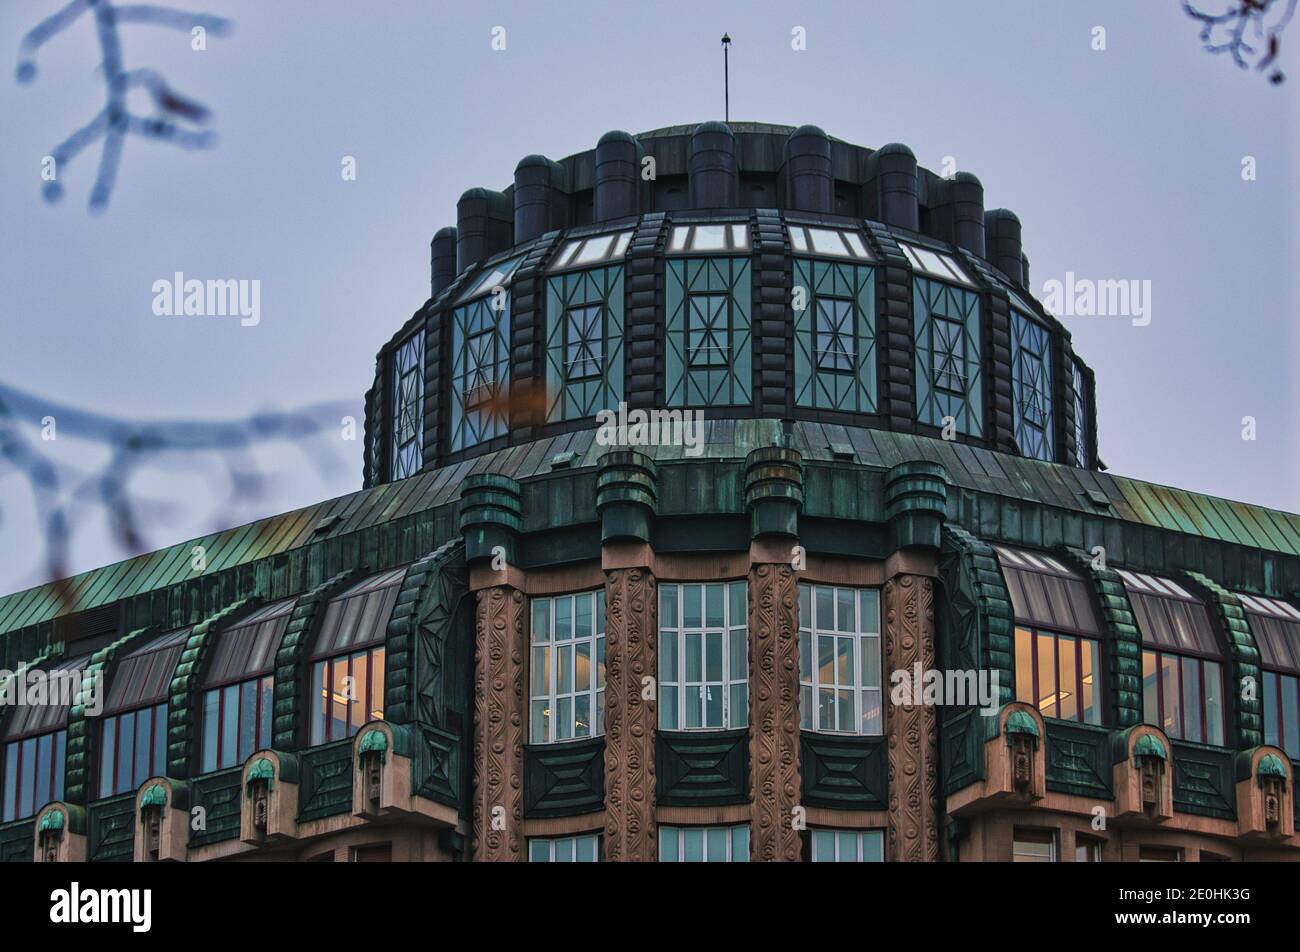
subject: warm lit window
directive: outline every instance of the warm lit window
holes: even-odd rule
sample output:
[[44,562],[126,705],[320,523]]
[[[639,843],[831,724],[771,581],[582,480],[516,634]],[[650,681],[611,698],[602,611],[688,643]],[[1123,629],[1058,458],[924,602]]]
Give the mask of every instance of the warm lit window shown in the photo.
[[659,862],[749,862],[749,825],[706,827],[679,827],[660,825],[659,830]]
[[1057,835],[1055,831],[1014,828],[1012,862],[1057,862]]
[[147,778],[165,775],[167,704],[158,704],[152,707],[121,713],[103,719],[100,735],[100,773],[98,795],[104,797],[135,791]]
[[379,573],[363,580],[332,599],[326,607],[312,656],[310,694],[310,744],[314,746],[354,736],[363,725],[384,716],[385,656],[383,638],[405,574],[405,567]]
[[1143,638],[1143,694],[1145,723],[1158,725],[1172,738],[1223,746],[1225,718],[1222,672],[1219,651],[1205,605],[1178,583],[1170,579],[1120,570],[1136,621]]
[[531,695],[530,740],[534,744],[585,738],[602,734],[604,729],[605,667],[605,594],[603,590],[531,600]]
[[3,820],[7,822],[32,816],[50,802],[62,800],[64,792],[64,776],[66,752],[66,729],[9,742],[4,747],[4,783]]
[[811,834],[811,862],[883,862],[884,834],[883,830],[856,831],[825,829],[812,829]]
[[803,729],[879,736],[883,729],[881,665],[880,608],[878,590],[800,584],[800,630],[801,716]]
[[1091,639],[1017,627],[1015,635],[1016,679],[1016,700],[1036,705],[1044,717],[1078,721],[1098,725],[1102,723],[1103,696],[1100,690],[1100,644]]
[[660,729],[685,730],[744,728],[748,723],[747,683],[748,669],[746,582],[659,584],[659,605]]
[[599,834],[592,833],[574,836],[546,838],[530,838],[528,842],[530,862],[599,862]]

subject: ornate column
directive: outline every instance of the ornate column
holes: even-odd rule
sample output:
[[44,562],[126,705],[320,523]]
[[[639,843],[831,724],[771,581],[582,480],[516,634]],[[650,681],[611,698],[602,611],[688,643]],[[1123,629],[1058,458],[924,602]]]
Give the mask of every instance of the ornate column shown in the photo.
[[[891,468],[885,478],[886,514],[896,551],[887,562],[887,580],[883,591],[886,650],[886,692],[893,672],[902,670],[913,676],[919,663],[922,673],[936,667],[935,588],[936,560],[946,509],[946,475],[942,465],[914,460]],[[889,768],[889,807],[887,857],[888,861],[938,861],[940,857],[938,714],[934,707],[921,704],[895,704],[891,701],[885,705]]]
[[522,831],[523,750],[526,704],[524,678],[526,650],[525,605],[522,575],[515,565],[516,538],[522,526],[519,483],[510,478],[493,474],[467,476],[462,485],[460,524],[470,576],[470,587],[476,598],[473,741],[472,856],[474,861],[524,861],[525,853]]
[[795,569],[799,514],[802,506],[802,477],[800,453],[785,447],[764,447],[751,452],[747,458],[745,498],[751,521],[751,535],[748,612],[750,713],[751,860],[799,862],[803,845],[793,820],[801,797],[800,756],[798,589]]
[[602,564],[605,574],[606,612],[605,809],[604,860],[653,862],[657,860],[657,829],[655,817],[655,733],[657,725],[657,686],[652,679],[657,679],[657,585],[652,569],[653,551],[649,543],[656,502],[656,471],[653,459],[632,450],[613,450],[601,457],[597,488],[597,508],[602,522]]

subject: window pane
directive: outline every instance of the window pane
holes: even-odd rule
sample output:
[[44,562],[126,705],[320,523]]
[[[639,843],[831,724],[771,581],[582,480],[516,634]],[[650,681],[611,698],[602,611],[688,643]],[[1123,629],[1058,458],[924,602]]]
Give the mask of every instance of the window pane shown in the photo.
[[119,716],[117,770],[114,785],[114,793],[126,792],[132,785],[132,770],[134,766],[134,750],[136,714],[133,712]]
[[698,628],[702,626],[702,586],[693,584],[682,586],[683,607],[682,611],[683,615],[682,626],[686,628]]
[[1066,719],[1078,719],[1078,712],[1076,638],[1061,636],[1057,640],[1059,665],[1058,687],[1059,693],[1059,717]]
[[1196,742],[1202,741],[1202,721],[1200,665],[1196,659],[1181,658],[1182,678],[1184,738]]
[[674,686],[662,686],[660,692],[660,727],[665,730],[677,730],[679,724],[678,715],[679,699],[678,688]]
[[705,634],[705,647],[706,651],[705,664],[705,680],[711,683],[721,683],[723,679],[722,642],[724,634],[720,631],[710,631]]
[[701,727],[703,715],[702,704],[702,689],[696,685],[682,688],[685,710],[683,728],[692,729]]
[[315,746],[324,743],[325,735],[325,720],[327,707],[326,686],[324,682],[325,662],[317,662],[313,667],[310,703],[310,716],[311,720],[310,735],[310,745]]
[[563,697],[557,699],[555,710],[555,739],[560,740],[570,739],[573,735],[573,701],[571,697]]
[[50,801],[50,788],[53,740],[53,734],[46,734],[38,737],[34,770],[35,791],[34,796],[34,810],[38,810]]
[[1272,672],[1264,671],[1263,676],[1263,698],[1264,742],[1268,745],[1279,746],[1279,715],[1280,711],[1279,702],[1279,676]]
[[154,709],[154,734],[152,775],[165,776],[167,704],[159,704]]
[[722,584],[714,583],[706,586],[706,626],[711,627],[721,627],[725,624],[724,613],[724,588]]
[[827,830],[813,830],[812,835],[812,862],[827,862],[834,861],[835,855],[835,833]]
[[1224,742],[1224,714],[1222,702],[1222,685],[1220,664],[1214,662],[1202,661],[1203,668],[1205,701],[1206,733],[1205,742],[1222,746]]
[[713,728],[720,728],[724,726],[723,710],[724,688],[718,684],[711,684],[703,687],[705,706],[705,721],[703,726]]
[[15,800],[17,793],[17,774],[18,744],[10,743],[5,746],[5,771],[3,815],[4,822],[9,822],[15,819]]
[[368,660],[367,653],[363,652],[351,656],[351,672],[353,691],[349,707],[349,727],[348,736],[354,736],[367,719],[369,679]]
[[110,796],[113,792],[115,769],[115,759],[116,717],[107,718],[102,727],[100,748],[101,756],[100,767],[99,797]]
[[678,844],[679,846],[678,832],[676,828],[661,826],[659,833],[659,862],[679,862]]
[[1300,679],[1292,677],[1281,677],[1280,682],[1282,696],[1283,748],[1292,759],[1300,759],[1300,691],[1298,687]]
[[64,788],[66,757],[66,730],[60,730],[56,734],[53,790],[51,799],[56,800],[62,800],[64,796]]
[[704,831],[698,828],[688,828],[681,831],[682,841],[682,862],[698,862],[704,860]]
[[1159,655],[1164,708],[1162,726],[1170,737],[1183,738],[1181,723],[1181,699],[1178,672],[1178,658],[1174,656]]
[[222,712],[221,765],[223,769],[232,766],[239,762],[238,755],[239,685],[232,685],[223,689]]
[[883,844],[884,836],[882,831],[875,830],[862,833],[862,862],[883,862]]
[[35,768],[36,742],[35,738],[28,738],[21,743],[21,766],[19,781],[19,817],[28,817],[34,812],[34,785],[33,781]]
[[678,623],[678,592],[679,586],[667,584],[660,587],[659,623],[662,627],[675,628]]
[[699,683],[702,679],[702,635],[698,633],[687,633],[685,637],[684,681],[688,683]]
[[531,703],[530,714],[530,742],[535,744],[549,742],[549,709],[547,700],[536,700]]
[[1016,697],[1018,701],[1033,704],[1036,700],[1033,691],[1032,648],[1032,633],[1023,628],[1017,628],[1015,634],[1015,656],[1016,664],[1015,673]]
[[556,641],[564,641],[571,640],[573,636],[573,600],[569,598],[558,598],[553,600],[554,610],[554,636]]
[[1048,635],[1036,634],[1038,658],[1038,677],[1039,709],[1044,717],[1058,717],[1058,712],[1055,670],[1055,651],[1054,638]]
[[1149,724],[1156,725],[1160,724],[1160,715],[1158,703],[1158,675],[1156,657],[1155,653],[1150,651],[1143,651],[1143,708],[1144,722]]
[[371,708],[368,719],[382,719],[384,715],[385,701],[385,687],[386,653],[385,648],[381,646],[371,650],[369,656],[371,686],[370,687],[370,704]]
[[749,825],[740,825],[732,828],[732,851],[731,856],[733,862],[749,862]]
[[542,839],[531,839],[529,842],[529,862],[549,862],[550,856],[550,842]]
[[214,690],[204,693],[202,707],[202,757],[201,772],[207,773],[215,771],[217,767],[218,721],[219,691]]
[[152,738],[152,710],[143,710],[137,713],[135,735],[135,753],[134,772],[132,780],[132,786],[137,787],[147,779],[150,773],[152,754],[151,742]]
[[707,862],[727,862],[727,849],[729,837],[729,831],[724,828],[711,828],[706,831],[706,840]]
[[1081,651],[1081,674],[1083,720],[1087,723],[1099,725],[1102,723],[1101,700],[1099,685],[1100,659],[1099,655],[1100,647],[1097,641],[1089,639],[1080,639]]
[[344,657],[331,661],[331,684],[328,733],[327,740],[337,740],[347,736],[348,701],[355,695],[355,688],[348,678],[348,659]]
[[269,675],[262,678],[260,683],[261,699],[261,708],[259,718],[258,745],[259,749],[270,749],[272,742],[272,726],[274,706],[274,677]]

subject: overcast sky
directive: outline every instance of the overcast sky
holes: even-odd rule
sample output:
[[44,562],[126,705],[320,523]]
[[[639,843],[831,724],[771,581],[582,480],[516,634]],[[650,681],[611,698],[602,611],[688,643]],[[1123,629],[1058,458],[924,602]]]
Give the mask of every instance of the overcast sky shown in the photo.
[[[1297,408],[1297,91],[1300,87],[1300,23],[1282,45],[1293,79],[1281,88],[1200,50],[1196,30],[1175,0],[1068,3],[1039,0],[774,3],[475,3],[207,0],[198,9],[234,18],[235,32],[193,52],[188,34],[140,24],[121,28],[125,66],[157,68],[177,90],[209,104],[221,143],[208,153],[137,139],[128,141],[110,208],[100,217],[86,211],[99,147],[58,171],[67,194],[58,206],[41,200],[41,158],[103,105],[92,23],[81,21],[42,50],[34,84],[13,81],[21,35],[61,5],[60,0],[8,0],[0,5],[0,320],[0,382],[54,402],[124,418],[233,419],[263,410],[344,400],[359,419],[377,348],[427,299],[431,234],[454,221],[457,197],[470,186],[507,187],[519,158],[535,151],[557,158],[592,147],[607,129],[637,131],[722,117],[720,34],[730,32],[733,118],[821,126],[837,138],[872,147],[900,140],[936,171],[948,156],[983,180],[988,207],[1007,206],[1021,217],[1034,291],[1063,276],[1151,281],[1151,324],[1138,328],[1128,318],[1066,317],[1077,351],[1098,373],[1100,453],[1112,472],[1293,511],[1300,509],[1300,423]],[[330,459],[318,468],[296,453],[270,448],[257,458],[275,472],[256,496],[232,507],[215,503],[226,479],[218,467],[143,472],[132,485],[149,501],[143,541],[148,550],[360,488],[362,444],[333,437]],[[260,280],[261,322],[155,316],[152,284],[179,271],[190,277]],[[0,593],[43,581],[42,543],[26,478],[0,467]],[[96,506],[77,509],[69,570],[81,571],[126,556]],[[93,473],[104,453],[73,439],[41,443],[36,428],[26,434],[58,464]],[[343,156],[356,157],[356,181],[340,177]],[[1242,440],[1242,417],[1257,419],[1257,440]],[[806,28],[807,50],[791,49],[793,27]],[[1242,181],[1244,156],[1255,157],[1257,181]],[[494,26],[505,26],[506,50],[491,49]],[[1093,27],[1106,28],[1106,51],[1093,50]]]

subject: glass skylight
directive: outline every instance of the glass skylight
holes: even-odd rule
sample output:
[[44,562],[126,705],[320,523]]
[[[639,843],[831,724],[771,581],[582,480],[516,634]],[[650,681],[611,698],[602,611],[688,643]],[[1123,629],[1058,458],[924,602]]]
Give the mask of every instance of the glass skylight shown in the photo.
[[489,292],[497,286],[506,287],[515,271],[521,263],[524,256],[520,255],[492,266],[488,270],[473,287],[460,298],[458,303],[474,298]]
[[624,256],[632,234],[631,230],[620,232],[573,239],[564,244],[551,265],[550,270],[554,271],[570,267],[588,266],[620,259]]
[[858,232],[811,227],[792,224],[788,226],[792,249],[798,253],[809,253],[828,256],[853,258],[861,260],[873,260]]
[[679,225],[673,227],[668,248],[670,253],[724,252],[748,251],[749,247],[749,232],[748,225],[743,223],[709,224]]
[[900,247],[915,271],[943,280],[952,281],[972,287],[973,283],[964,270],[951,256],[922,247],[899,241]]

